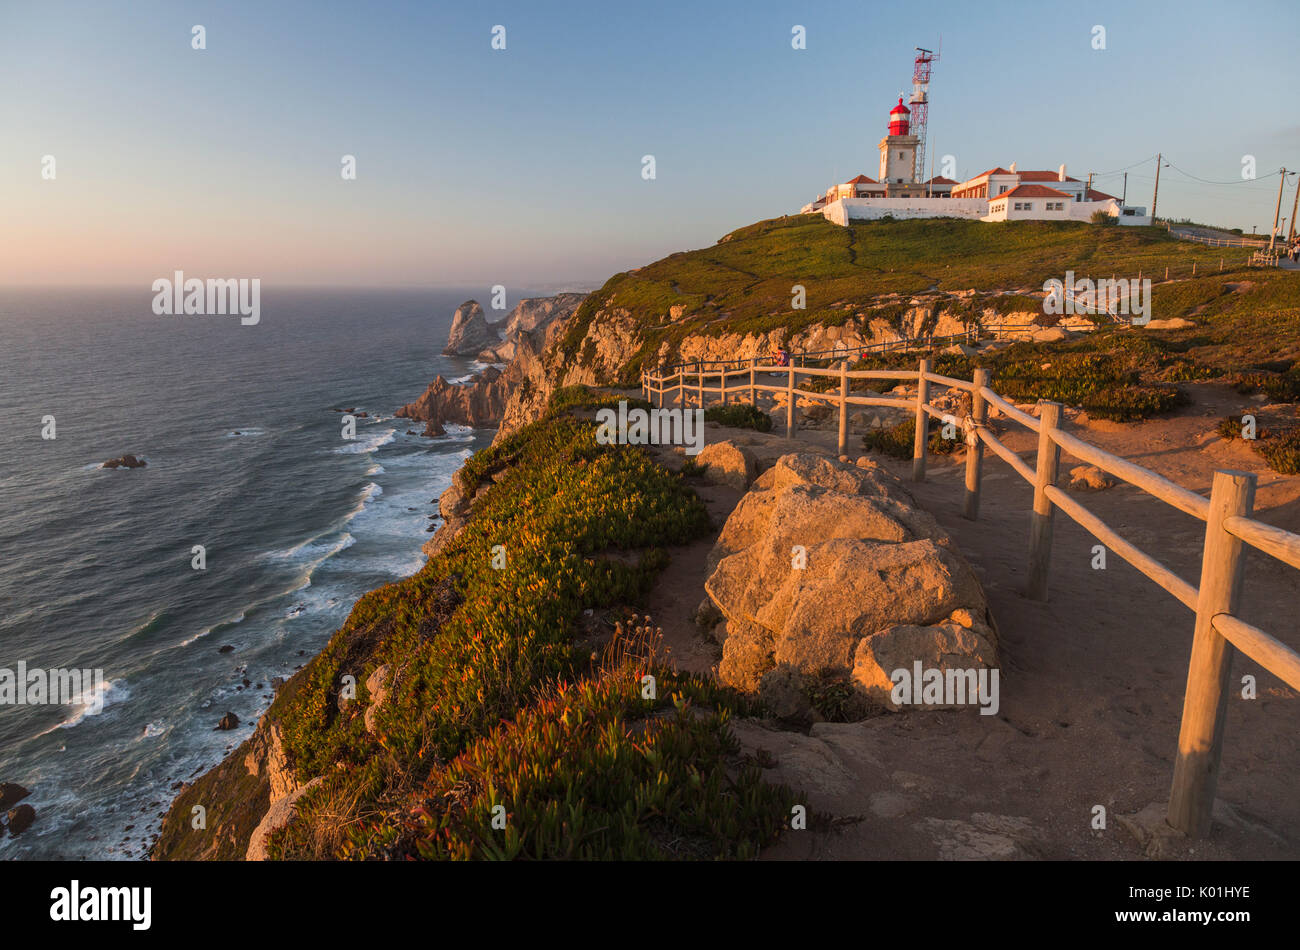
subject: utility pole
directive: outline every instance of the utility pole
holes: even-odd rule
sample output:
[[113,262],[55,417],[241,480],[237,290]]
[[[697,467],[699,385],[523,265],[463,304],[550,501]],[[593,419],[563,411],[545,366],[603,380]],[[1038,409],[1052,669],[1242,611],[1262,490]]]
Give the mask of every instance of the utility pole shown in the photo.
[[1280,177],[1279,190],[1275,210],[1275,215],[1270,234],[1270,239],[1268,247],[1270,251],[1274,248],[1278,227],[1282,195],[1286,177],[1288,173],[1284,166],[1280,171]]
[[1291,224],[1288,234],[1288,241],[1293,242],[1296,235],[1296,215],[1298,210],[1300,210],[1300,179],[1297,180],[1296,198],[1293,201],[1293,208],[1291,218]]
[[1092,189],[1092,183],[1095,172],[1089,172],[1085,192],[1084,199],[1089,200],[1088,196]]
[[1162,163],[1162,153],[1158,153],[1157,160],[1157,166],[1151,212],[1152,224],[1154,225],[1156,221],[1156,215],[1160,170]]
[[1126,205],[1127,183],[1127,172],[1124,173],[1123,188],[1123,195],[1121,201],[1121,203]]

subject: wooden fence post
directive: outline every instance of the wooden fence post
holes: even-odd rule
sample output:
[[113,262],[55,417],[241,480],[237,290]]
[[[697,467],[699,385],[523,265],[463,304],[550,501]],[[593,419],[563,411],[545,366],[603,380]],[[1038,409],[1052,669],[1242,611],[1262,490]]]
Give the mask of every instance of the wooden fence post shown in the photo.
[[702,360],[697,361],[697,370],[698,400],[699,400],[698,407],[702,410],[704,407],[704,365]]
[[924,407],[928,404],[929,392],[929,382],[925,375],[930,371],[930,360],[922,358],[919,363],[918,390],[916,404],[915,435],[913,461],[913,481],[923,482],[925,478],[929,418]]
[[1047,601],[1048,571],[1052,544],[1054,507],[1046,493],[1047,486],[1056,484],[1059,466],[1060,448],[1051,437],[1053,431],[1059,426],[1062,407],[1060,403],[1040,400],[1040,426],[1030,543],[1028,577],[1025,595],[1031,600]]
[[979,511],[982,476],[982,463],[984,444],[978,433],[987,421],[987,403],[981,392],[982,388],[989,385],[990,371],[982,369],[974,369],[971,417],[974,424],[971,434],[974,438],[973,443],[967,445],[965,480],[965,493],[963,515],[970,520],[977,520]]
[[749,384],[749,392],[751,404],[757,410],[756,377],[755,368],[756,362],[756,358],[751,357],[750,361]]
[[838,455],[846,455],[847,451],[848,392],[849,394],[848,361],[844,360],[841,364],[840,383],[840,405],[838,439]]
[[794,365],[788,367],[787,396],[787,415],[786,436],[787,440],[793,438],[796,423],[795,414],[795,397],[794,393],[795,385]]
[[725,407],[727,403],[727,376],[728,370],[725,363],[723,367],[720,371],[719,376],[720,404]]
[[1234,614],[1239,604],[1244,562],[1242,542],[1223,529],[1224,519],[1235,515],[1248,516],[1252,510],[1256,484],[1255,474],[1223,470],[1215,472],[1207,521],[1195,625],[1176,760],[1167,816],[1168,824],[1192,838],[1200,838],[1209,833],[1219,771],[1233,646],[1212,627],[1215,614]]

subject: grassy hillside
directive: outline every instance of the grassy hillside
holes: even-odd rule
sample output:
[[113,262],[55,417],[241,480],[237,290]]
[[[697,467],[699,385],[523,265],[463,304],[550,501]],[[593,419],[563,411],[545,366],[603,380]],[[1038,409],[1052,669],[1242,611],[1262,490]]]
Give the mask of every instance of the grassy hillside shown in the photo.
[[[464,529],[416,575],[365,595],[330,643],[277,699],[266,718],[283,729],[285,753],[300,782],[323,778],[298,801],[299,818],[269,841],[269,853],[278,858],[746,857],[774,838],[790,814],[791,793],[762,783],[757,768],[739,761],[726,719],[733,710],[750,710],[747,701],[708,682],[662,669],[652,655],[653,631],[635,609],[669,559],[666,549],[710,530],[704,506],[684,478],[659,466],[640,448],[597,444],[589,410],[603,400],[564,389],[554,397],[550,414],[479,455],[460,474],[474,512]],[[157,857],[240,856],[251,824],[239,803],[249,794],[238,754],[187,790],[168,815],[155,853]],[[232,815],[239,831],[212,821],[206,830],[190,827],[190,802],[204,802],[212,815]],[[387,670],[382,703],[369,693],[366,680],[379,668]],[[655,696],[645,694],[645,675],[656,678]]]
[[[1176,239],[1160,228],[1107,227],[1075,222],[1014,222],[998,224],[945,219],[869,222],[843,229],[814,214],[763,221],[730,233],[712,247],[675,254],[634,271],[616,275],[586,301],[568,325],[561,346],[569,357],[584,363],[583,340],[600,311],[628,310],[641,328],[642,348],[625,366],[621,379],[630,382],[665,340],[674,345],[689,336],[799,330],[812,324],[842,325],[862,314],[889,319],[901,316],[911,294],[976,290],[975,297],[949,308],[950,312],[1039,308],[1040,302],[1021,294],[1040,291],[1044,281],[1073,271],[1077,278],[1150,277],[1160,284],[1168,266],[1172,282],[1155,288],[1155,318],[1203,315],[1203,329],[1195,344],[1215,366],[1250,368],[1252,347],[1264,347],[1270,360],[1295,360],[1300,331],[1300,274],[1241,268],[1248,250],[1213,248]],[[791,310],[792,285],[805,286],[807,309]],[[1245,293],[1233,293],[1228,285],[1246,280],[1256,285]]]

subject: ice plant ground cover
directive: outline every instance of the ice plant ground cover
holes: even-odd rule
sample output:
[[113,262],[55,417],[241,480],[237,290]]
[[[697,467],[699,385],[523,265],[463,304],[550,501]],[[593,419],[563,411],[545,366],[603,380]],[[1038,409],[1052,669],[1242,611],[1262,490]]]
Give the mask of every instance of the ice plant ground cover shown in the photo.
[[[584,632],[583,619],[637,604],[669,559],[664,547],[696,539],[710,529],[704,505],[684,481],[635,447],[597,444],[594,423],[577,415],[608,403],[579,391],[562,390],[546,416],[473,459],[461,475],[470,496],[483,485],[466,528],[416,575],[363,596],[329,646],[267,713],[282,726],[285,752],[300,781],[323,778],[298,800],[298,818],[269,842],[273,857],[740,857],[753,855],[789,822],[793,797],[738,760],[726,721],[732,711],[753,711],[743,699],[717,686],[661,668],[646,656],[600,663]],[[381,666],[392,672],[386,697],[367,728],[367,678]],[[493,567],[492,548],[505,547],[505,568]],[[356,699],[341,699],[346,682],[356,683]]]

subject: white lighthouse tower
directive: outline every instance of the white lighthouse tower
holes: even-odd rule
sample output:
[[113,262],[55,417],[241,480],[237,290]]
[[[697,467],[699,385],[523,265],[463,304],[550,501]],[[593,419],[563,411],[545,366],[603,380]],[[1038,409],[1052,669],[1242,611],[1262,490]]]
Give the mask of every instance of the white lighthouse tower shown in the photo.
[[886,186],[886,196],[911,196],[919,193],[915,166],[918,138],[910,133],[910,110],[904,105],[901,95],[897,105],[891,110],[888,135],[881,140],[878,147],[880,152],[879,181]]

